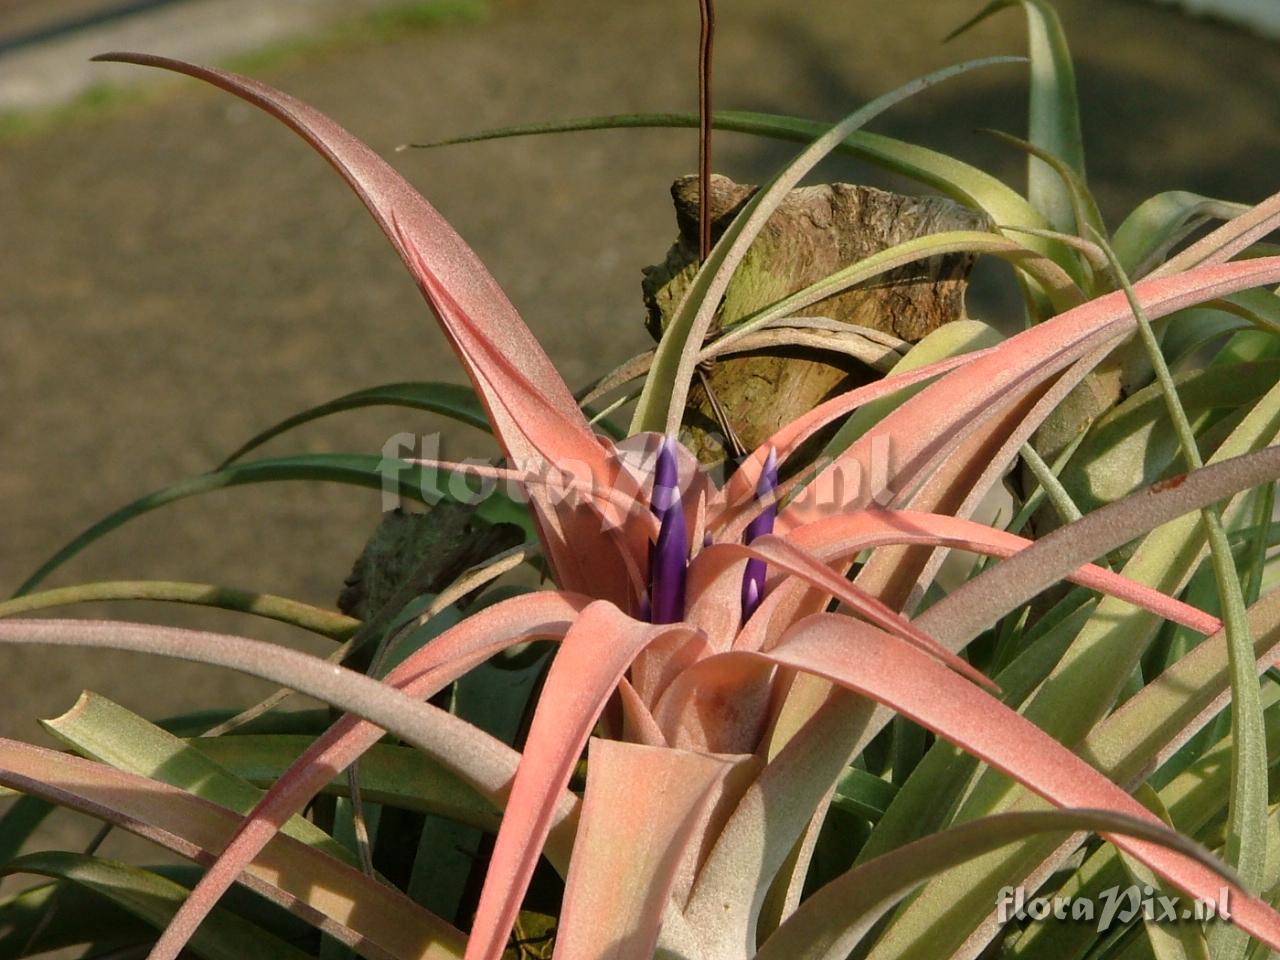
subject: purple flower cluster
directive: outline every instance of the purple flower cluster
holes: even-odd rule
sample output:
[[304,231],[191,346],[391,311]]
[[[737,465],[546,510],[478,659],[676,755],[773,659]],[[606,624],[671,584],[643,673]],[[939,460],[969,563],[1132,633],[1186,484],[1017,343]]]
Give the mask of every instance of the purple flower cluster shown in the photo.
[[[676,623],[684,617],[689,544],[687,527],[680,495],[676,441],[666,437],[658,450],[650,506],[659,522],[659,534],[651,556],[648,618],[655,624]],[[742,589],[743,619],[751,615],[759,604],[763,590],[766,568],[764,560],[752,559],[747,562]],[[745,542],[749,544],[758,537],[772,532],[776,515],[776,503],[770,502],[748,526],[745,533]],[[775,452],[771,450],[758,480],[756,492],[758,499],[771,498],[777,486],[777,465]]]

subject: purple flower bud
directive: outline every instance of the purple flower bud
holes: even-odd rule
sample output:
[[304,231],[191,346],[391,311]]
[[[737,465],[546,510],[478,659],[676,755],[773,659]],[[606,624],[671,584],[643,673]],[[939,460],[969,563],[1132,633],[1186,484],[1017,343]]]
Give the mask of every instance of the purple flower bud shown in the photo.
[[651,559],[650,579],[651,621],[658,624],[679,622],[684,617],[686,577],[689,548],[688,537],[680,494],[675,440],[664,438],[658,452],[650,507],[659,520],[659,534]]
[[[758,606],[763,592],[766,569],[765,561],[753,558],[747,561],[743,579],[742,600],[743,620],[748,619]],[[747,526],[744,536],[744,542],[749,545],[757,538],[772,532],[777,513],[776,502],[771,502]],[[771,448],[762,469],[756,488],[756,497],[763,499],[771,495],[778,485],[776,450]]]

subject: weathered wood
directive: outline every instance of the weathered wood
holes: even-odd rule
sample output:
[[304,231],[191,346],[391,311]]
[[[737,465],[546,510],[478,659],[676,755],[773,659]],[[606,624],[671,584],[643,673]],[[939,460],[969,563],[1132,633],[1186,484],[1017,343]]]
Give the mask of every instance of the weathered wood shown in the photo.
[[[916,237],[949,230],[988,228],[984,215],[942,198],[903,196],[868,187],[837,183],[794,189],[770,219],[728,287],[716,321],[723,327],[878,251]],[[708,378],[740,439],[749,447],[761,442],[782,425],[836,393],[880,376],[861,363],[798,347],[756,352],[716,362]],[[963,317],[963,296],[974,257],[950,254],[911,264],[883,275],[870,283],[824,300],[802,311],[805,316],[819,316],[875,329],[914,343],[942,324]],[[644,269],[643,289],[649,330],[657,340],[692,278],[697,264],[698,178],[684,176],[671,187],[680,234],[661,264]],[[724,460],[725,446],[708,398],[697,384],[690,395],[682,438],[705,464]],[[757,188],[716,176],[712,180],[713,235],[717,238]]]
[[425,593],[438,593],[471,568],[522,542],[523,532],[512,524],[493,524],[475,516],[475,507],[443,500],[420,514],[399,509],[385,513],[350,572],[337,602],[340,611],[369,623],[376,618],[391,620],[409,599]]

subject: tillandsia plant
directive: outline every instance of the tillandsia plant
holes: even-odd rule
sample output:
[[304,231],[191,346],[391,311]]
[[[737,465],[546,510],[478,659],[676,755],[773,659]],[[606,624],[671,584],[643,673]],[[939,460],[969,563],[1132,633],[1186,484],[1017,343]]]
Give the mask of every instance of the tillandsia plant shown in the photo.
[[[378,485],[388,466],[356,457],[239,461],[114,513],[59,553],[1,612],[0,642],[114,647],[233,667],[349,711],[325,729],[276,709],[227,722],[153,724],[91,694],[49,726],[73,754],[0,740],[0,785],[23,794],[0,822],[5,869],[57,879],[0,905],[0,942],[13,956],[66,944],[151,943],[151,958],[340,956],[489,958],[552,949],[558,958],[912,957],[1260,957],[1280,948],[1280,821],[1268,783],[1280,746],[1274,665],[1280,655],[1280,596],[1271,544],[1280,451],[1279,261],[1260,242],[1280,221],[1280,194],[1248,209],[1177,193],[1154,198],[1108,237],[1086,189],[1070,60],[1051,7],[1024,0],[1033,39],[1029,196],[939,154],[860,131],[884,109],[934,84],[1011,58],[960,64],[874,100],[829,129],[781,118],[721,114],[717,125],[813,140],[748,202],[707,254],[655,352],[602,381],[598,394],[644,376],[629,430],[599,434],[483,265],[436,211],[378,156],[316,110],[247,77],[145,54],[106,57],[175,70],[214,84],[276,116],[316,148],[358,194],[417,282],[470,378],[474,398],[427,384],[376,387],[290,419],[281,427],[360,404],[402,403],[488,425],[506,457],[497,467],[418,462],[395,481],[420,496],[452,472],[513,481],[523,491],[532,537],[425,596],[397,596],[363,623],[285,600],[181,584],[105,584],[30,593],[47,571],[120,522],[182,496],[233,483],[307,476]],[[1027,306],[1027,328],[1005,339],[977,320],[951,323],[909,349],[887,376],[828,400],[769,437],[718,486],[676,439],[698,364],[747,343],[751,334],[895,266],[953,250],[1000,255],[1014,264]],[[773,210],[824,156],[841,148],[886,164],[987,213],[994,228],[929,236],[877,254],[754,314],[715,326],[725,288]],[[14,617],[78,599],[142,596],[234,606],[319,631],[344,644],[328,661],[239,637],[135,624]],[[209,867],[205,872],[145,870],[84,854],[15,854],[50,803],[76,809]],[[1026,923],[1025,898],[1042,891],[1098,910],[1118,887],[1137,891],[1139,910],[1110,911],[1105,923]],[[489,669],[520,677],[496,721],[468,723],[469,683]],[[487,587],[536,552],[551,584],[529,593]],[[1020,509],[1000,526],[971,519],[988,491],[1011,484]],[[299,816],[319,793],[343,795],[327,817],[363,856]],[[936,577],[944,550],[990,557],[949,590]],[[793,462],[805,441],[835,422],[841,429],[815,464]],[[1221,214],[1228,222],[1169,257],[1190,229]],[[119,915],[67,909],[85,894],[113,902]],[[406,880],[380,852],[418,850]],[[480,508],[493,521],[518,516],[500,496]],[[1212,918],[1182,913],[1177,896],[1215,908]]]

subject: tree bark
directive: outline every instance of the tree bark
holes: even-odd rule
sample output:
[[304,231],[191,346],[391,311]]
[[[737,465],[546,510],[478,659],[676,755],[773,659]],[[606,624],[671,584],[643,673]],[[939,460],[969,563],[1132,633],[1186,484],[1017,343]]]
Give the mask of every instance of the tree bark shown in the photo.
[[[767,223],[729,285],[717,316],[717,326],[722,328],[876,252],[910,239],[942,231],[990,228],[984,215],[942,198],[903,196],[868,187],[838,183],[793,189]],[[717,360],[707,378],[738,436],[748,448],[758,445],[781,426],[835,394],[878,378],[881,374],[858,361],[810,348],[780,347]],[[964,316],[963,296],[974,257],[958,254],[931,258],[899,268],[856,288],[818,302],[802,311],[805,317],[822,317],[877,330],[914,343],[941,325]],[[680,234],[662,263],[644,269],[643,291],[649,332],[658,340],[697,270],[698,178],[684,176],[671,187]],[[682,439],[706,465],[726,459],[726,444],[705,391],[696,383],[690,396]],[[715,175],[711,188],[713,235],[716,239],[758,188]]]

